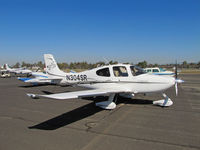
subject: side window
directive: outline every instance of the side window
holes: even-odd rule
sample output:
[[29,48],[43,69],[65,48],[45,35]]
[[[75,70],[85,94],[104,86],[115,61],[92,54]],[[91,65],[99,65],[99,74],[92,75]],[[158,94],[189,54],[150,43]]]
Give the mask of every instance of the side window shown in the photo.
[[[141,75],[142,74],[143,74],[147,72],[142,69],[142,68],[135,66],[130,66],[131,72],[133,76]],[[148,70],[147,69],[147,71],[148,71]]]
[[110,73],[109,68],[105,68],[103,69],[97,70],[96,73],[98,76],[110,77]]
[[151,69],[148,69],[147,72],[151,72]]
[[153,72],[159,72],[159,70],[157,69],[153,69]]
[[115,76],[118,77],[127,77],[128,75],[126,68],[127,67],[121,66],[115,66],[117,67],[113,67],[113,71]]

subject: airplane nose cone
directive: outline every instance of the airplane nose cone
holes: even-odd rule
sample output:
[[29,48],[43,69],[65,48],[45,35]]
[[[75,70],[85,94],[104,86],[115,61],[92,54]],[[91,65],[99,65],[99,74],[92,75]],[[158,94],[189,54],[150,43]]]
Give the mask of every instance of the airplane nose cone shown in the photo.
[[162,78],[166,78],[167,81],[165,81],[171,83],[175,84],[175,78],[173,77],[168,76],[170,77],[164,77]]
[[175,78],[171,77],[166,77],[158,75],[152,75],[146,74],[139,77],[141,78],[137,79],[137,82],[144,83],[146,87],[145,86],[145,91],[144,89],[140,90],[145,93],[146,92],[160,92],[160,91],[162,92],[168,89],[173,86],[176,82],[175,83]]
[[171,76],[167,77],[162,77],[163,79],[162,80],[166,83],[167,83],[172,86],[173,85],[174,85],[176,81],[174,77],[169,77]]
[[162,83],[166,83],[167,84],[168,83],[173,85],[174,83],[175,85],[175,78],[173,77],[168,76],[166,77],[165,75],[165,77],[157,75],[153,75],[155,76],[153,77],[155,81]]
[[185,81],[180,79],[175,79],[175,82],[178,83],[183,83]]
[[175,78],[170,76],[166,76],[168,77],[164,76],[166,77],[161,76],[157,75],[151,75],[150,79],[151,77],[151,81],[155,82],[153,83],[158,83],[161,88],[161,85],[163,89],[167,89],[174,85],[176,82]]

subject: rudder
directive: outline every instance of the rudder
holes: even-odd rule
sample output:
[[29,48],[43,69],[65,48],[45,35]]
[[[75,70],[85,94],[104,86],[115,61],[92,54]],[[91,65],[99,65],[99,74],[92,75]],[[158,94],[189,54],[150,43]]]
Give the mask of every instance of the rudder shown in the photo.
[[5,69],[7,70],[11,70],[11,69],[8,64],[5,64]]
[[48,74],[57,75],[62,75],[64,72],[60,70],[57,64],[57,63],[54,58],[52,54],[44,54],[44,59],[45,63],[46,71]]

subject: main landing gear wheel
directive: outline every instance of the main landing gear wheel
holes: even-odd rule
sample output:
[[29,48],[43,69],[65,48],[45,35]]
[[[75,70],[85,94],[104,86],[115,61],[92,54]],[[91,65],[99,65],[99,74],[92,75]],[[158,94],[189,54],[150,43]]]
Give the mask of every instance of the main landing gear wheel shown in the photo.
[[108,99],[108,101],[105,101],[96,103],[96,107],[97,106],[104,109],[110,109],[108,110],[115,109],[116,108],[116,104],[113,102],[115,95],[116,94],[111,94]]

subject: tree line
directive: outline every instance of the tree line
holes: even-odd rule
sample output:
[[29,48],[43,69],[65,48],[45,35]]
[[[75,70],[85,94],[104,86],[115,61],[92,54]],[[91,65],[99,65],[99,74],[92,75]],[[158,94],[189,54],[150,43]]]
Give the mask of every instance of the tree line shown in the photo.
[[[59,68],[62,69],[91,69],[100,66],[102,66],[110,64],[116,64],[119,62],[115,61],[111,61],[107,63],[106,63],[102,61],[94,63],[89,63],[85,61],[81,62],[72,62],[68,63],[64,62],[62,63],[58,63]],[[156,63],[154,64],[149,63],[146,61],[141,61],[134,65],[136,65],[142,68],[151,67],[157,67],[168,68],[172,68],[176,65],[174,64],[168,64],[160,65]],[[23,67],[29,68],[38,67],[43,69],[45,66],[43,62],[41,61],[40,61],[36,63],[27,63],[23,61],[22,61],[21,65],[18,61],[15,65],[11,66],[16,68]],[[188,63],[187,61],[183,61],[181,64],[177,64],[179,68],[198,68],[199,70],[200,66],[200,61],[197,63]],[[134,64],[132,63],[128,63],[128,62],[124,64]]]

